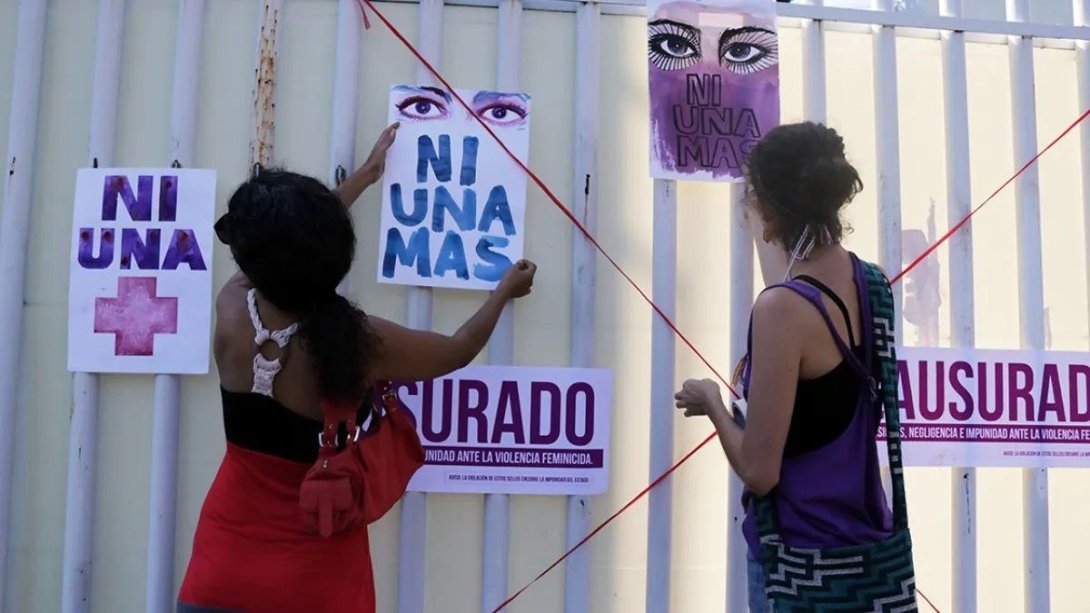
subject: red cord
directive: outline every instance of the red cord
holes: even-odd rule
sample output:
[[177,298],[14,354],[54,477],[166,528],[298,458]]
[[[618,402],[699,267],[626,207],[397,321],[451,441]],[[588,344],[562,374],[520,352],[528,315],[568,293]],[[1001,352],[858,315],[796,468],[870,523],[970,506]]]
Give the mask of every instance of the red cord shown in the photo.
[[1045,147],[1028,161],[1012,176],[1003,183],[982,202],[970,211],[966,216],[953,226],[943,235],[918,256],[901,272],[891,279],[891,284],[897,282],[906,274],[918,265],[954,234],[967,224],[976,213],[995,198],[998,194],[1014,181],[1030,167],[1037,162],[1039,158],[1065,137],[1090,115],[1090,109],[1086,109],[1080,116]]
[[[512,152],[487,123],[482,120],[460,96],[455,89],[443,76],[419,51],[375,6],[371,0],[357,0],[366,28],[370,28],[364,4],[371,9],[393,35],[399,40],[478,122],[506,153],[527,175],[641,297],[666,324],[735,397],[741,396],[636,282],[630,277],[572,212],[552,191],[537,174]],[[712,433],[658,477],[529,582],[492,611],[498,613],[518,597],[645,496],[716,437],[717,433]],[[896,283],[969,222],[974,215],[1020,176],[1042,156],[1090,115],[1089,108],[1084,113],[1024,165],[967,215],[952,227],[891,280],[891,284]],[[918,587],[916,593],[937,613],[942,613]]]

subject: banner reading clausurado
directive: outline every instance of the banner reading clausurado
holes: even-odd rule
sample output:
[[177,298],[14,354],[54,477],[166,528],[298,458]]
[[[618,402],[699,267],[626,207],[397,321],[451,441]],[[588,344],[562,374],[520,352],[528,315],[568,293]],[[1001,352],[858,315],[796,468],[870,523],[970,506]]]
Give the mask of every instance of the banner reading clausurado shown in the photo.
[[[912,466],[1006,467],[1090,467],[1090,353],[964,349],[906,348],[899,349],[900,412],[905,464]],[[884,425],[879,432],[879,438],[885,440]]]
[[410,483],[409,491],[460,493],[491,493],[561,495],[590,495],[604,493],[608,487],[610,416],[612,401],[612,372],[600,369],[473,366],[436,380],[398,384],[400,397],[413,416],[427,459]]

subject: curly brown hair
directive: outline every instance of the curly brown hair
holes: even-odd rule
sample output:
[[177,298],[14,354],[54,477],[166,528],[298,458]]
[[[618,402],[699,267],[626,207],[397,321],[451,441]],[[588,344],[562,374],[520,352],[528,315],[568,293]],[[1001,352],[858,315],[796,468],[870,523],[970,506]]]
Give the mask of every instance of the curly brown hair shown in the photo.
[[846,159],[843,139],[833,128],[810,122],[782,125],[768,132],[752,151],[747,162],[747,203],[756,209],[763,219],[770,238],[790,250],[808,228],[820,243],[837,243],[849,229],[840,217],[840,210],[864,188],[857,170]]

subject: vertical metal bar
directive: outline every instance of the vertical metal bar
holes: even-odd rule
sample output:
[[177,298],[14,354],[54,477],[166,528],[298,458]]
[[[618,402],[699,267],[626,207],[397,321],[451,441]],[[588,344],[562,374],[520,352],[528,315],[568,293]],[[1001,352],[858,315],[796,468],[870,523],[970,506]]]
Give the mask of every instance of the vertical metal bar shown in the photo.
[[[748,224],[739,216],[730,226],[730,277],[731,281],[730,300],[730,341],[731,355],[739,357],[745,355],[747,348],[749,318],[754,299],[753,259],[754,243]],[[728,550],[727,613],[743,613],[748,610],[747,601],[747,546],[741,531],[745,511],[741,503],[743,484],[733,471],[729,471],[728,490]],[[745,193],[743,184],[735,184],[731,189],[732,211],[741,212]]]
[[345,174],[353,171],[355,155],[355,140],[359,76],[360,30],[360,10],[354,0],[338,0],[338,13],[336,33],[336,46],[334,62],[333,97],[331,112],[331,126],[329,182],[333,185],[339,184]]
[[[948,219],[951,227],[968,215],[972,206],[968,114],[966,52],[964,32],[943,32],[942,45],[946,146]],[[951,470],[952,532],[952,581],[953,611],[975,613],[977,606],[977,538],[976,471],[972,468],[955,468]],[[971,349],[975,344],[972,230],[970,223],[952,236],[948,243],[950,268],[949,293],[951,304],[951,340],[954,347]],[[961,18],[963,0],[943,0],[941,10],[944,16]]]
[[[329,184],[335,186],[354,170],[356,126],[359,78],[360,44],[360,9],[354,0],[338,0],[338,9],[333,76],[333,95],[330,122]],[[353,276],[350,272],[340,284],[338,291],[344,295],[351,290]]]
[[171,115],[169,130],[169,157],[182,168],[194,165],[199,90],[194,84],[199,82],[201,51],[205,13],[205,0],[179,0],[179,4],[172,91]]
[[[92,565],[92,540],[97,462],[98,392],[99,376],[91,373],[76,373],[73,378],[73,405],[70,433],[62,580],[62,613],[89,612]],[[95,62],[93,71],[89,151],[90,165],[96,167],[112,166],[115,145],[118,98],[120,86],[125,0],[100,0],[98,7]]]
[[275,120],[274,116],[275,104],[274,98],[280,18],[282,10],[282,0],[258,0],[260,4],[258,37],[257,42],[257,61],[255,71],[254,110],[253,135],[251,143],[251,165],[269,166],[274,142]]
[[[484,502],[484,534],[482,592],[482,613],[489,613],[506,598],[508,581],[509,535],[509,497],[505,494],[486,494]],[[520,87],[522,0],[501,0],[498,6],[496,88],[502,91],[517,91]],[[489,363],[496,365],[509,365],[514,363],[514,327],[513,305],[509,302],[503,310],[488,346]]]
[[[173,610],[175,539],[177,496],[178,440],[180,378],[175,375],[157,375],[155,379],[151,462],[146,591],[146,611],[150,613],[167,613]],[[180,0],[178,7],[170,121],[168,132],[169,157],[174,165],[184,167],[192,165],[195,145],[197,103],[200,91],[193,85],[199,82],[199,67],[204,15],[204,0]]]
[[[398,613],[424,613],[426,598],[426,573],[427,509],[426,494],[419,492],[407,492],[401,502],[398,595]],[[432,64],[438,66],[442,47],[443,21],[443,0],[420,0],[418,11],[418,31],[417,48]],[[430,288],[409,287],[407,291],[406,318],[408,326],[417,329],[430,329],[432,325],[432,292]],[[420,84],[433,83],[433,78],[424,66],[419,65],[416,78]]]
[[[896,35],[893,27],[876,27],[873,40],[874,50],[874,92],[877,145],[880,265],[891,274],[901,266],[901,198],[900,177]],[[899,284],[893,287],[895,309],[901,313],[902,291]],[[873,0],[876,10],[893,11],[892,0]],[[902,326],[898,325],[896,329],[900,342]]]
[[[1039,178],[1038,165],[1031,165],[1015,183],[1017,214],[1017,247],[1019,259],[1019,294],[1022,346],[1026,349],[1044,350],[1045,346]],[[1046,469],[1023,469],[1023,479],[1025,582],[1025,610],[1046,613],[1050,610],[1049,584],[1049,541],[1048,478]],[[1012,106],[1012,119],[1014,127],[1014,163],[1017,168],[1036,155],[1037,149],[1035,88],[1032,39],[1025,37],[1010,37],[1009,42]],[[1027,21],[1029,16],[1028,0],[1007,0],[1006,7],[1008,21]]]
[[70,430],[70,444],[66,501],[62,580],[62,613],[80,613],[91,611],[90,594],[92,579],[92,534],[95,497],[95,478],[97,459],[98,375],[86,373],[75,373],[73,388],[73,408]]
[[179,403],[180,379],[177,375],[157,375],[155,378],[151,465],[145,611],[149,613],[168,613],[173,610],[175,538],[177,495]]
[[[802,37],[803,41],[802,52],[804,69],[803,78],[804,115],[807,120],[824,124],[827,118],[826,97],[826,73],[824,27],[823,22],[816,20],[805,20],[802,24]],[[825,0],[805,0],[801,3],[818,7],[823,6]]]
[[[675,382],[675,339],[672,331],[658,314],[651,313],[651,370],[649,472],[652,481],[670,468],[674,460],[674,421],[676,417],[672,399]],[[652,276],[652,300],[672,319],[676,316],[677,231],[677,185],[675,181],[655,180],[653,201]],[[668,478],[650,492],[648,506],[648,541],[646,579],[646,611],[655,613],[670,611],[672,500],[672,479]]]
[[[574,179],[573,212],[591,234],[596,232],[598,189],[598,124],[600,77],[600,29],[601,7],[596,1],[579,4],[576,10],[576,42],[575,91],[581,92],[575,108],[575,124]],[[573,241],[571,315],[571,363],[573,367],[589,367],[593,365],[595,339],[594,312],[596,281],[596,255],[590,243],[577,230],[573,229]],[[585,547],[574,552],[566,561],[564,609],[566,613],[582,613],[589,610],[589,550]],[[568,500],[566,536],[566,549],[570,549],[590,531],[590,498],[572,495]]]
[[46,0],[21,0],[19,8],[7,150],[3,165],[5,172],[2,215],[0,219],[0,610],[7,597],[7,562],[9,547],[9,526],[13,503],[12,490],[15,437],[15,416],[19,390],[26,267],[31,211],[31,202],[46,21]]
[[[874,95],[877,147],[878,181],[878,192],[879,262],[883,269],[891,272],[899,269],[902,262],[901,249],[901,198],[900,179],[896,34],[893,27],[881,26],[875,28],[873,40],[874,70]],[[892,501],[892,484],[888,468],[883,468],[881,472],[887,500]],[[903,293],[900,283],[892,287],[896,313],[902,313],[902,299]],[[875,10],[893,11],[893,0],[873,0]],[[903,337],[902,321],[898,321],[894,328],[898,345]]]
[[[1084,121],[1079,129],[1081,153],[1085,232],[1084,237],[1087,256],[1090,260],[1090,122]],[[1083,110],[1090,108],[1090,41],[1076,41],[1076,57],[1078,80],[1079,108]],[[1084,27],[1090,26],[1090,0],[1073,0],[1074,6],[1074,25]],[[1090,267],[1087,271],[1087,287],[1090,292]]]

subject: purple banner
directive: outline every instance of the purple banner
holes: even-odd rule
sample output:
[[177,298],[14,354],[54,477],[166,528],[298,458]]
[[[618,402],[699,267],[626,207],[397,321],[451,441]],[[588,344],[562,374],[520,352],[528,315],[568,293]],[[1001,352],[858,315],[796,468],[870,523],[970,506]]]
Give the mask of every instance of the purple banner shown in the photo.
[[[1036,425],[1032,426],[980,425],[976,426],[934,425],[919,425],[908,423],[901,426],[902,439],[907,442],[917,441],[924,442],[1033,442],[1064,443],[1090,443],[1090,427],[1082,426],[1050,426]],[[883,429],[880,438],[885,439]]]
[[521,447],[479,447],[425,446],[425,464],[435,466],[463,466],[542,468],[602,468],[604,464],[604,454],[602,449],[560,450],[554,449],[536,449]]

